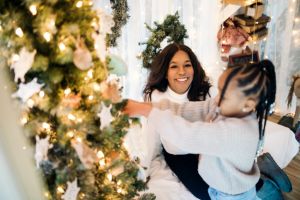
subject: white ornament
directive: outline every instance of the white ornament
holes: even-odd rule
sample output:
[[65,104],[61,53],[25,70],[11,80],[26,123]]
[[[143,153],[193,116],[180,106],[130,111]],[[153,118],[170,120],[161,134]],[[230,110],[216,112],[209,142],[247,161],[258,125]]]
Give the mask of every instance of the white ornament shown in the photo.
[[18,91],[12,94],[13,99],[14,98],[18,97],[19,98],[24,102],[26,102],[30,97],[36,93],[38,93],[40,90],[44,85],[45,84],[41,84],[37,83],[37,78],[34,78],[32,81],[25,84],[21,83],[19,86]]
[[112,105],[111,105],[108,107],[105,106],[103,102],[101,104],[101,111],[98,115],[99,118],[100,116],[100,120],[101,126],[100,124],[100,129],[104,129],[103,128],[108,126],[113,120],[113,116],[111,115],[111,111]]
[[106,35],[102,34],[94,33],[93,32],[92,37],[94,40],[94,45],[96,50],[97,56],[102,60],[100,61],[104,62],[108,53],[107,51],[105,37],[106,39]]
[[47,154],[48,154],[48,150],[52,148],[53,146],[53,144],[50,144],[49,141],[49,136],[45,137],[47,138],[41,139],[37,134],[36,137],[35,155],[36,165],[38,169],[41,161],[46,160],[48,159]]
[[79,140],[73,139],[71,142],[72,146],[76,151],[80,160],[85,167],[85,168],[90,169],[94,166],[94,163],[98,162],[99,158],[97,156],[96,152],[94,151],[83,142]]
[[66,192],[62,195],[62,199],[67,200],[76,200],[79,192],[80,190],[80,189],[77,184],[77,178],[74,178],[76,179],[72,182],[69,182],[68,180],[67,184],[68,186]]
[[100,19],[100,34],[106,35],[107,34],[111,34],[112,32],[111,28],[115,25],[115,23],[113,19],[113,16],[110,14],[108,14],[104,11],[100,9],[98,11],[98,15]]
[[76,47],[75,53],[74,51],[73,61],[76,67],[80,69],[81,70],[85,70],[89,69],[92,65],[92,56],[90,52],[87,48],[85,44],[84,45],[84,41],[80,39]]
[[19,53],[19,59],[14,61],[11,66],[11,67],[9,68],[14,69],[15,76],[14,81],[16,82],[20,79],[23,83],[25,80],[24,76],[29,70],[32,66],[36,52],[36,50],[35,50],[32,52],[27,51],[27,50],[24,46]]

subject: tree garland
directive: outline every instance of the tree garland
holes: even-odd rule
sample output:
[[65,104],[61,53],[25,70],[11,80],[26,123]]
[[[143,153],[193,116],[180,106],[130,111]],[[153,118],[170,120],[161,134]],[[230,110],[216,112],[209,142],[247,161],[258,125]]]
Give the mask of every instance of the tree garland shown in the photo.
[[142,53],[140,57],[141,58],[143,59],[143,67],[148,68],[148,70],[151,66],[152,60],[161,50],[161,42],[165,39],[167,38],[167,42],[170,43],[170,42],[183,43],[184,38],[188,38],[187,33],[186,35],[187,30],[185,29],[184,25],[180,23],[179,19],[179,15],[177,11],[174,15],[168,15],[161,25],[157,22],[153,22],[156,27],[157,28],[152,28],[147,24],[146,23],[146,27],[152,34],[148,40],[149,41],[142,43],[138,43],[141,45],[146,44],[146,48]]
[[130,16],[128,14],[128,4],[126,0],[110,0],[111,4],[112,4],[113,14],[113,19],[115,23],[111,30],[112,30],[112,34],[107,34],[106,41],[106,45],[109,46],[116,46],[117,44],[116,40],[121,34],[121,29],[127,22]]

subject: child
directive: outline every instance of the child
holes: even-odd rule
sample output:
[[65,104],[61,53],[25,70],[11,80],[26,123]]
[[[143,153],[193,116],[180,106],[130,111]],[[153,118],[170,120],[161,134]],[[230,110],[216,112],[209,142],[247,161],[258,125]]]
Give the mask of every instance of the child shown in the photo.
[[[257,199],[256,195],[255,186],[259,178],[259,170],[255,162],[263,140],[267,116],[271,106],[275,102],[276,84],[275,73],[273,64],[268,59],[255,64],[249,64],[245,66],[238,66],[228,69],[220,76],[218,86],[219,90],[219,94],[216,100],[219,110],[219,115],[212,124],[204,121],[214,108],[212,101],[198,102],[188,102],[181,105],[178,105],[165,101],[158,104],[140,103],[129,100],[124,112],[132,116],[141,115],[148,117],[148,122],[153,124],[153,126],[160,135],[163,144],[168,142],[171,148],[166,149],[169,153],[178,154],[184,154],[189,153],[200,154],[199,159],[198,171],[201,176],[209,185],[209,194],[212,199]],[[172,111],[163,109],[171,109]]]

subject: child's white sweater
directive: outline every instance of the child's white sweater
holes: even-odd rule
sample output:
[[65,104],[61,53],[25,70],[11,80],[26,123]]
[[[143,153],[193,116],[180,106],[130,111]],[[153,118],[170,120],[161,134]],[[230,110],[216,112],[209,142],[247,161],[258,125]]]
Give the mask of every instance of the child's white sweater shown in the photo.
[[230,194],[237,194],[245,192],[255,186],[260,176],[258,167],[254,161],[259,137],[257,120],[254,114],[241,118],[232,118],[218,117],[214,122],[210,123],[204,122],[205,117],[210,111],[212,105],[211,101],[199,102],[188,102],[181,105],[172,103],[166,100],[162,102],[154,104],[155,108],[153,108],[148,117],[148,121],[156,130],[160,134],[161,140],[165,148],[169,153],[176,154],[184,154],[189,153],[200,154],[198,170],[203,179],[212,187],[223,192]]

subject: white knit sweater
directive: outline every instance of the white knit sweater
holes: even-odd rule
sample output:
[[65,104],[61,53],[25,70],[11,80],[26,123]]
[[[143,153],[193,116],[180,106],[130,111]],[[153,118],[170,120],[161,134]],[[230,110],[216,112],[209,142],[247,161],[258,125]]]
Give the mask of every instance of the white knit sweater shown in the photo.
[[[188,102],[181,105],[172,103],[167,100],[155,105],[157,107],[152,109],[148,117],[148,123],[152,125],[160,135],[162,142],[169,153],[176,154],[183,154],[188,153],[201,154],[199,161],[198,172],[207,183],[212,187],[223,192],[230,194],[237,194],[245,192],[255,186],[260,176],[258,168],[254,161],[258,142],[258,124],[254,114],[243,118],[229,118],[219,117],[212,123],[207,123],[203,121],[205,117],[210,111],[211,101],[199,102]],[[160,110],[156,108],[164,109],[171,108],[172,111],[168,110]]]

